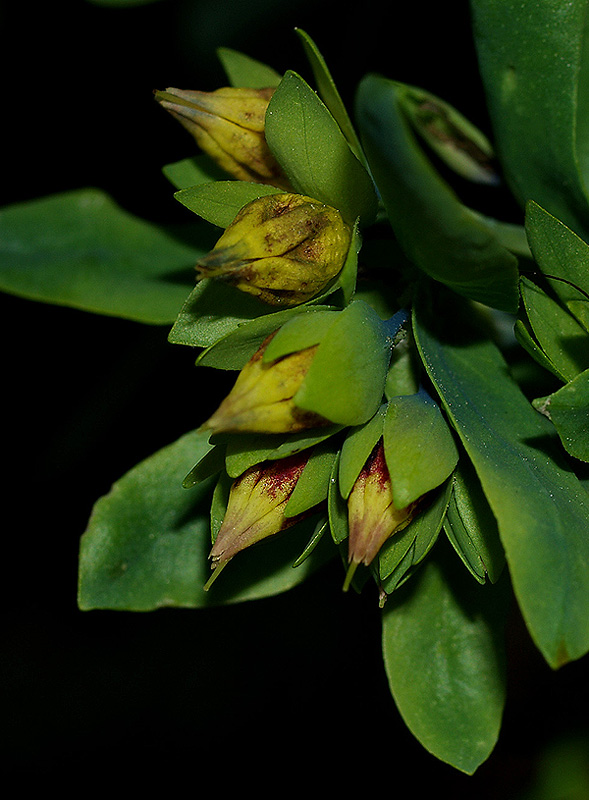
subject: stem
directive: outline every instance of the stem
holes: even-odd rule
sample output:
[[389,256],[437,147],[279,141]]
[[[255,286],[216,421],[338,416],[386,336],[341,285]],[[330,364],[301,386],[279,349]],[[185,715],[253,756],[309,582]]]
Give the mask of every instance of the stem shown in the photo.
[[230,559],[227,559],[218,563],[210,577],[204,585],[203,589],[205,592],[209,590],[212,585],[226,565],[228,564]]

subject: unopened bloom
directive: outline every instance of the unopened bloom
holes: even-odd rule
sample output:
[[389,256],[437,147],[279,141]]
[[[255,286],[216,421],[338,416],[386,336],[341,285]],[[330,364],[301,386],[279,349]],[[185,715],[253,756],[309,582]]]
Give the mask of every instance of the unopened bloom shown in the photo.
[[357,566],[361,563],[368,565],[375,559],[380,549],[388,538],[408,525],[418,511],[419,500],[401,509],[397,508],[393,501],[391,480],[385,457],[382,437],[372,451],[356,480],[348,499],[348,518],[349,532],[348,557],[349,567],[344,586],[347,590]]
[[242,291],[252,294],[268,304],[290,306],[302,303],[316,295],[342,270],[350,245],[351,231],[338,210],[307,196],[290,193],[277,193],[257,198],[244,206],[220,238],[212,251],[198,261],[197,269],[201,278],[210,277],[223,279]]
[[199,147],[230,175],[237,179],[268,184],[287,189],[290,185],[268,147],[265,137],[265,115],[271,97],[274,91],[272,87],[258,89],[225,87],[210,92],[191,91],[172,88],[155,92],[156,100],[177,119],[196,141]]
[[317,345],[312,346],[264,363],[263,355],[274,334],[271,334],[241,370],[232,389],[211,417],[201,427],[215,433],[222,432],[290,433],[330,424],[327,420],[319,415],[299,408],[294,403],[293,398],[303,381],[313,359]]
[[207,590],[220,571],[230,559],[246,548],[293,525],[306,515],[306,512],[293,517],[286,517],[284,513],[286,505],[301,475],[309,457],[309,451],[302,451],[291,456],[271,462],[264,462],[250,468],[235,480],[231,487],[226,512],[210,553],[211,565],[215,571],[205,586]]

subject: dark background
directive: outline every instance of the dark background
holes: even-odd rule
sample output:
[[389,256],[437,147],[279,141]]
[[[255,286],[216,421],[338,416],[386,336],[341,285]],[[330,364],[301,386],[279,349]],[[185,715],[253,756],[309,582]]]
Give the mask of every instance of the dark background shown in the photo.
[[[170,609],[148,614],[78,611],[76,604],[77,547],[94,501],[134,463],[198,425],[223,395],[225,375],[193,369],[193,355],[166,343],[167,331],[2,295],[4,430],[4,576],[1,745],[5,774],[72,777],[79,767],[92,782],[119,775],[134,782],[165,774],[172,788],[176,779],[190,774],[194,792],[211,778],[218,789],[242,786],[279,794],[292,786],[336,788],[354,777],[367,781],[367,792],[400,791],[408,777],[422,793],[451,791],[456,798],[519,798],[533,783],[547,746],[587,734],[587,660],[553,674],[541,660],[516,618],[510,629],[509,693],[503,729],[496,751],[473,777],[464,776],[429,756],[405,729],[388,691],[381,658],[378,612],[373,593],[342,595],[340,570],[330,568],[294,591],[269,600],[202,612]],[[322,0],[225,2],[221,0],[166,0],[123,10],[74,0],[34,5],[6,0],[0,5],[2,75],[4,80],[2,205],[87,186],[99,186],[131,212],[160,223],[186,219],[160,167],[194,152],[191,138],[153,101],[153,88],[215,89],[225,81],[214,51],[219,46],[233,47],[283,70],[292,68],[310,77],[294,27],[302,27],[316,40],[350,109],[356,83],[370,70],[421,86],[453,103],[489,133],[470,32],[467,2],[389,4],[365,2],[345,12],[341,3]],[[514,213],[504,194],[487,192],[488,204]],[[178,392],[187,398],[182,410],[170,401]]]

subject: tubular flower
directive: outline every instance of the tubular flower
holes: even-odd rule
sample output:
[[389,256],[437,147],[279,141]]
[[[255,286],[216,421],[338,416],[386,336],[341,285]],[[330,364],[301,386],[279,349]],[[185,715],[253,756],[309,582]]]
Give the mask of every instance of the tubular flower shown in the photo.
[[306,512],[293,517],[286,517],[284,513],[286,505],[309,458],[309,451],[302,451],[289,457],[271,462],[264,462],[250,468],[237,478],[231,487],[226,513],[209,555],[214,572],[205,586],[206,591],[226,563],[238,553],[248,547],[293,525],[306,515]]
[[381,547],[390,536],[406,527],[417,513],[419,500],[399,510],[393,502],[390,474],[385,459],[383,442],[381,438],[363,467],[348,498],[348,515],[349,533],[348,556],[349,567],[343,589],[348,588],[358,564],[369,565],[377,555]]
[[244,206],[220,238],[213,250],[196,263],[200,278],[210,277],[223,279],[242,291],[252,294],[268,304],[290,306],[304,302],[318,293],[341,271],[350,246],[351,232],[338,210],[304,195],[288,193],[279,193],[258,198]]
[[202,428],[214,432],[290,433],[331,424],[328,420],[314,413],[297,408],[292,399],[301,385],[311,363],[316,350],[316,345],[268,362],[263,361],[264,351],[275,334],[271,334],[240,372],[232,389],[212,416],[203,424]]
[[259,89],[224,87],[212,92],[189,91],[172,88],[155,92],[156,100],[177,119],[196,141],[199,147],[230,175],[241,180],[274,185],[280,188],[289,189],[290,185],[268,147],[265,137],[265,114],[274,89],[270,87]]

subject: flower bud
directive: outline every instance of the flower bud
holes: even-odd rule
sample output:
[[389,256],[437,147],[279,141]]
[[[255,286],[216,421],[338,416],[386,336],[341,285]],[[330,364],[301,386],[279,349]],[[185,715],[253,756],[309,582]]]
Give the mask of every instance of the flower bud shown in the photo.
[[224,518],[209,555],[214,572],[205,586],[206,591],[226,563],[238,553],[250,546],[293,525],[310,512],[305,512],[293,517],[286,517],[284,513],[286,505],[309,458],[309,451],[302,451],[291,456],[271,462],[264,462],[251,467],[235,480],[231,487],[226,512]]
[[348,497],[348,518],[349,532],[348,557],[349,567],[343,589],[348,588],[357,566],[361,563],[368,565],[374,560],[382,546],[389,537],[409,524],[417,513],[420,503],[419,499],[402,509],[397,508],[393,501],[391,480],[384,453],[382,436],[363,467]]
[[319,293],[342,269],[350,246],[351,232],[338,210],[304,195],[282,193],[268,195],[251,201],[242,208],[220,238],[213,250],[197,263],[198,276],[224,279],[242,291],[255,295],[262,301],[272,305],[292,306],[304,302]]
[[271,334],[240,372],[232,389],[211,417],[203,424],[202,428],[214,432],[290,433],[331,424],[327,420],[315,413],[306,411],[295,406],[293,398],[302,383],[314,356],[317,346],[315,345],[271,361],[263,362],[263,353],[275,334]]
[[274,87],[258,89],[225,87],[212,92],[189,91],[172,88],[155,92],[156,100],[177,119],[196,141],[199,147],[211,157],[221,168],[237,179],[273,185],[287,190],[290,185],[268,147],[265,137],[265,115]]

